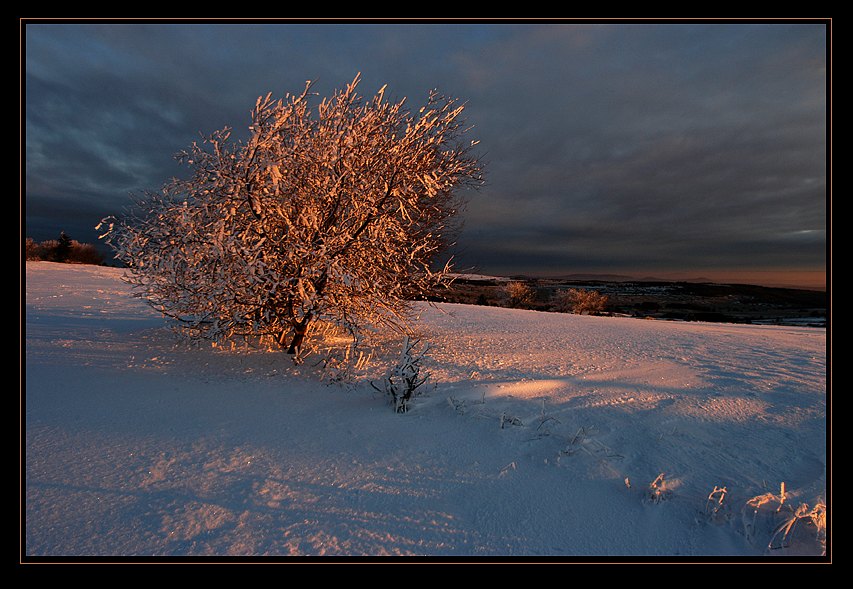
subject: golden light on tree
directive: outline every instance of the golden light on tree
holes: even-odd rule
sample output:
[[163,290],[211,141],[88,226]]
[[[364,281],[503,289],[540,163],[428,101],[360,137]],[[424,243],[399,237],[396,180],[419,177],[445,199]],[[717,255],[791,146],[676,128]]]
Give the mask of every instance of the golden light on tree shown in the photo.
[[273,338],[291,353],[299,353],[316,322],[332,323],[356,336],[366,325],[404,325],[411,298],[447,283],[450,265],[435,266],[452,241],[462,203],[458,189],[482,184],[482,169],[472,149],[476,142],[462,139],[469,129],[461,118],[464,107],[459,101],[430,91],[426,104],[413,113],[404,100],[386,101],[385,86],[369,100],[358,95],[359,75],[350,84],[312,107],[311,82],[302,92],[276,100],[269,94],[256,100],[247,142],[232,142],[230,128],[221,129],[177,157],[193,171],[190,179],[170,181],[160,192],[143,195],[134,214],[102,221],[110,226],[104,236],[130,270],[128,279],[157,310],[175,319],[187,335],[219,342],[241,336]]

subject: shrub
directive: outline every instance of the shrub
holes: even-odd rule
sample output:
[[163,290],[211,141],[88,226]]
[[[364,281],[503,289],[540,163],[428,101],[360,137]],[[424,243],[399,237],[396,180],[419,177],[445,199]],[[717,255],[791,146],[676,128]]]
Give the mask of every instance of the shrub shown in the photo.
[[66,261],[72,263],[98,265],[104,265],[104,260],[103,255],[97,250],[95,246],[91,244],[81,243],[73,239],[70,244],[70,249],[67,256]]
[[508,306],[512,308],[527,308],[534,303],[536,295],[536,290],[524,282],[516,281],[512,281],[507,284],[505,288],[505,294]]
[[381,389],[371,382],[374,389],[385,394],[396,413],[404,413],[408,411],[411,400],[419,394],[418,390],[429,378],[429,373],[422,372],[422,361],[430,346],[425,346],[421,352],[417,353],[413,350],[420,341],[411,341],[407,336],[404,340],[401,355],[396,365],[387,372],[383,381],[383,388]]
[[41,250],[40,245],[31,238],[27,237],[25,241],[25,260],[41,260]]
[[571,289],[557,291],[554,298],[554,304],[557,310],[561,312],[568,312],[576,314],[599,314],[604,311],[608,302],[608,297],[595,290],[576,289],[570,288]]

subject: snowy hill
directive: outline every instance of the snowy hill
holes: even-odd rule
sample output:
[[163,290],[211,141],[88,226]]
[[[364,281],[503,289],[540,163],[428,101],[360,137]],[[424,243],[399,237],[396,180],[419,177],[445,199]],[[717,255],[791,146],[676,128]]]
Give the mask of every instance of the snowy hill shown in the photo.
[[[130,294],[117,269],[36,262],[26,266],[25,431],[25,554],[29,556],[338,555],[522,556],[531,557],[765,557],[821,554],[821,546],[809,512],[826,497],[826,331],[812,328],[657,322],[456,305],[423,306],[419,330],[431,345],[432,384],[408,414],[395,414],[363,379],[346,386],[324,384],[280,353],[251,353],[179,347],[160,317]],[[788,535],[773,531],[784,522],[796,522]]]

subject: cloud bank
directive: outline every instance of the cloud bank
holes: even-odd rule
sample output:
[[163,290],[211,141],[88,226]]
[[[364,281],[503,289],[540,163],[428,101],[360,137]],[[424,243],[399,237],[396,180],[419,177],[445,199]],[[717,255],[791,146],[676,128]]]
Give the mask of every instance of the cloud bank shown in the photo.
[[257,95],[300,91],[307,79],[317,80],[316,89],[324,96],[363,72],[362,93],[370,94],[387,83],[389,93],[419,103],[433,87],[468,101],[467,116],[487,162],[488,186],[470,196],[456,254],[459,264],[494,273],[629,272],[635,274],[681,272],[826,269],[827,115],[826,29],[822,24],[592,25],[564,24],[297,24],[237,25],[185,24],[65,25],[30,23],[25,29],[26,234],[43,240],[63,229],[82,241],[93,241],[96,221],[129,205],[128,193],[158,189],[167,178],[184,173],[171,156],[203,134],[227,125],[244,130]]

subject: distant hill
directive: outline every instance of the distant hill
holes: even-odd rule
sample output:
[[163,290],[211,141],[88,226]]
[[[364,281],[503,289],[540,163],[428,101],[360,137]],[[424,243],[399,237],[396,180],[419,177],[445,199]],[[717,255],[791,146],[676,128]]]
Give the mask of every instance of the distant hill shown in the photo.
[[633,280],[640,282],[676,282],[699,283],[712,283],[716,282],[706,277],[689,278],[683,279],[679,279],[652,277],[642,277],[644,278],[635,279]]
[[549,275],[542,278],[550,280],[573,281],[621,282],[653,282],[660,283],[671,282],[712,283],[714,281],[706,277],[701,277],[682,279],[664,278],[652,276],[639,277],[635,276],[619,274],[593,273],[573,273],[569,274]]
[[781,283],[767,283],[732,281],[721,281],[702,276],[690,278],[666,278],[651,276],[638,277],[629,275],[598,273],[571,273],[542,276],[534,276],[519,274],[505,278],[493,276],[458,274],[456,278],[474,280],[540,280],[574,282],[590,281],[595,282],[635,283],[639,282],[652,283],[685,283],[748,286],[761,286],[771,288],[778,288],[826,292],[826,287],[809,286]]
[[573,281],[590,281],[613,282],[628,282],[638,280],[632,276],[616,274],[574,273],[572,274],[549,276],[548,278],[560,280]]

